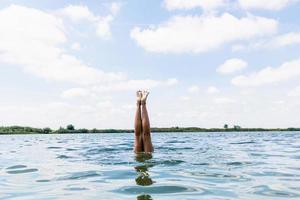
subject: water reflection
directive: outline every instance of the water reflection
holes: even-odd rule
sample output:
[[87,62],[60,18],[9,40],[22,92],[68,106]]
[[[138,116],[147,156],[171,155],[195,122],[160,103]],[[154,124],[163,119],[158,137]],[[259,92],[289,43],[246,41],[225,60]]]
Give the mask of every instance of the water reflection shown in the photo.
[[151,196],[146,194],[147,195],[141,195],[137,197],[137,200],[153,200]]
[[[146,162],[151,159],[152,159],[152,154],[146,153],[139,153],[138,155],[137,153],[135,158],[137,162],[142,163],[142,165],[135,166],[135,170],[137,171],[138,175],[135,180],[137,185],[142,186],[149,186],[153,184],[154,183],[151,178],[148,172],[148,169],[154,165]],[[147,194],[145,194],[137,196],[137,200],[152,200],[152,198],[151,196]]]

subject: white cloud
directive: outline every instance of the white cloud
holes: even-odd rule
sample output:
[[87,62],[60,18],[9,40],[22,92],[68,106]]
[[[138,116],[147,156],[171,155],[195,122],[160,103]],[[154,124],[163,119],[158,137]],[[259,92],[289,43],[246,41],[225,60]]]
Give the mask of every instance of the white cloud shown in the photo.
[[257,9],[274,10],[280,10],[292,3],[298,1],[296,0],[239,0],[239,3],[241,7],[248,10],[251,9]]
[[286,102],[282,100],[276,100],[271,103],[278,104],[284,104]]
[[182,95],[181,100],[186,101],[192,100],[191,99],[191,97],[187,96],[183,96]]
[[177,85],[179,82],[176,78],[171,78],[166,81],[166,85],[171,86]]
[[220,92],[219,89],[214,86],[209,86],[207,89],[207,93],[211,94],[215,94]]
[[276,68],[268,67],[265,68],[257,72],[255,72],[249,75],[244,75],[238,76],[232,79],[232,84],[242,87],[253,86],[260,86],[262,85],[276,83],[293,79],[300,77],[300,59],[296,60],[284,63],[280,66]]
[[299,86],[295,88],[288,93],[288,96],[297,97],[295,96],[300,96],[300,86]]
[[252,50],[268,49],[272,50],[275,48],[280,48],[288,46],[296,45],[300,44],[300,33],[298,32],[289,32],[291,33],[287,33],[266,39],[254,42],[247,45],[243,45],[239,44],[233,45],[232,48],[233,51]]
[[211,10],[216,8],[221,7],[225,5],[225,0],[166,0],[164,1],[164,5],[168,10],[185,9],[191,9],[199,7],[203,9],[204,10]]
[[[91,67],[85,64],[74,56],[66,52],[61,46],[67,43],[67,38],[64,32],[65,28],[60,18],[54,15],[36,9],[13,5],[4,9],[0,10],[0,30],[1,34],[0,41],[0,61],[21,66],[27,72],[36,76],[52,81],[59,81],[82,85],[86,85],[100,88],[106,91],[110,90],[121,90],[141,88],[151,88],[164,85],[171,86],[178,83],[177,79],[169,79],[164,81],[150,80],[129,80],[123,73],[103,72],[102,70]],[[84,90],[79,89],[73,90],[64,93],[62,96],[67,97],[87,94]]]
[[74,22],[77,23],[85,21],[91,23],[95,28],[96,32],[98,36],[104,39],[107,39],[111,37],[111,24],[115,17],[115,16],[119,11],[121,7],[121,4],[114,2],[113,2],[110,7],[110,12],[112,13],[105,16],[99,16],[94,14],[87,6],[81,5],[70,5],[64,8],[59,10],[58,13],[60,15],[68,18]]
[[[14,5],[0,10],[0,30],[1,34],[0,41],[0,61],[11,64],[21,66],[26,72],[50,81],[58,81],[71,83],[82,86],[79,88],[74,88],[63,92],[62,97],[67,98],[85,96],[93,96],[88,92],[95,90],[96,92],[105,91],[130,90],[141,89],[147,89],[164,86],[172,86],[178,83],[177,79],[170,79],[161,81],[149,79],[143,80],[130,80],[123,73],[104,72],[99,69],[94,68],[87,65],[74,56],[68,53],[61,47],[67,43],[67,38],[64,31],[65,27],[60,18],[55,15],[44,12],[40,10]],[[79,44],[74,43],[71,47],[77,49]]]
[[232,74],[236,72],[240,71],[247,67],[248,63],[245,61],[241,59],[235,58],[230,59],[226,60],[223,64],[218,67],[216,71],[221,74]]
[[61,96],[64,98],[82,97],[86,97],[90,94],[88,90],[84,88],[71,88],[73,89],[69,89],[63,92]]
[[112,73],[106,73],[100,70],[87,66],[75,57],[65,52],[60,46],[66,43],[67,39],[64,30],[65,28],[60,18],[58,18],[50,14],[36,9],[24,7],[22,6],[12,5],[0,11],[0,30],[1,34],[0,41],[0,61],[22,66],[25,71],[48,80],[57,81],[65,81],[80,84],[86,84],[97,83],[105,81],[110,81],[123,79],[122,74]]
[[291,45],[300,44],[300,32],[291,32],[289,33],[285,33],[287,34],[280,35],[274,38],[271,42],[270,46],[273,47],[278,47],[287,46]]
[[93,14],[89,9],[87,6],[81,5],[70,5],[60,10],[59,12],[63,15],[67,17],[73,21],[75,22],[79,22],[83,20],[93,21],[97,21],[98,19],[98,17]]
[[105,86],[99,86],[95,88],[96,90],[101,91],[118,91],[135,90],[133,91],[140,89],[144,90],[148,90],[156,87],[167,86],[172,86],[177,84],[177,81],[174,81],[177,79],[169,79],[165,81],[161,81],[149,79],[146,79],[142,80],[129,80],[113,83],[109,85]]
[[178,83],[177,79],[168,79],[164,81],[155,80],[149,79],[146,79],[142,80],[130,80],[116,81],[114,82],[109,84],[97,85],[91,87],[81,88],[72,88],[67,90],[63,92],[61,96],[65,98],[69,98],[87,96],[94,97],[101,93],[105,92],[122,91],[135,91],[140,89],[141,90],[149,90],[154,88],[163,87],[171,87],[177,84],[179,84]]
[[143,29],[136,27],[131,30],[131,37],[136,41],[138,45],[151,52],[176,53],[184,53],[191,52],[195,53],[206,52],[218,48],[223,45],[230,42],[247,40],[272,34],[277,31],[277,20],[255,16],[250,16],[239,18],[227,13],[220,16],[207,15],[197,16],[174,16],[169,20],[155,27],[151,27]]
[[245,45],[241,44],[234,44],[231,48],[233,52],[245,50]]
[[226,97],[217,97],[219,98],[214,98],[213,101],[214,103],[219,104],[229,104],[237,102],[234,100],[234,99]]
[[76,50],[80,50],[81,48],[81,47],[80,43],[76,43],[78,42],[74,43],[71,45],[71,49]]
[[117,2],[113,2],[111,5],[110,10],[113,15],[114,15],[118,14],[121,8],[122,4]]
[[189,86],[188,91],[190,93],[195,93],[199,92],[200,88],[196,85],[194,85],[190,87]]
[[36,9],[24,7],[22,6],[12,5],[0,11],[0,30],[1,34],[0,41],[0,61],[20,65],[27,72],[51,81],[63,81],[81,84],[92,84],[125,79],[123,74],[117,73],[106,73],[102,71],[86,65],[81,61],[75,57],[67,53],[60,46],[66,43],[67,39],[64,32],[65,28],[60,18],[45,12]]
[[66,43],[67,39],[64,32],[65,28],[60,18],[45,12],[36,9],[13,5],[1,10],[0,11],[0,30],[1,34],[0,41],[0,60],[12,64],[16,64],[22,66],[25,71],[45,79],[53,81],[61,81],[79,84],[94,84],[125,79],[123,74],[117,73],[106,73],[98,69],[93,68],[84,64],[77,58],[65,52],[65,50],[60,47]]

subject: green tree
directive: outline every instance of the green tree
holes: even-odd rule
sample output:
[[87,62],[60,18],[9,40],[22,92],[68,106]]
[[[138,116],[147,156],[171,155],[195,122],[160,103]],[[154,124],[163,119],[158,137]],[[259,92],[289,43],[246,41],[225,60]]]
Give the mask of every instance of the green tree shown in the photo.
[[224,124],[224,129],[228,129],[228,124]]
[[48,127],[47,127],[43,129],[43,133],[48,134],[52,132],[52,130]]
[[234,127],[234,130],[240,130],[241,128],[242,127],[238,125],[234,125],[233,129]]
[[75,128],[72,124],[68,124],[70,125],[67,125],[67,130],[70,131],[74,131],[75,129]]

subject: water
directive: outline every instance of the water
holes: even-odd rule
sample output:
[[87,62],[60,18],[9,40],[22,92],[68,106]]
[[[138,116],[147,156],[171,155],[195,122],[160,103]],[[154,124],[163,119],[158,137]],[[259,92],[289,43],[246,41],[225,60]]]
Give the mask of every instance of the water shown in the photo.
[[153,133],[153,141],[156,152],[152,155],[136,155],[132,152],[133,140],[133,134],[85,134],[45,135],[0,135],[0,199],[99,199],[137,199],[141,200],[182,199],[190,200],[195,199],[264,199],[300,199],[300,132],[278,132],[256,133]]

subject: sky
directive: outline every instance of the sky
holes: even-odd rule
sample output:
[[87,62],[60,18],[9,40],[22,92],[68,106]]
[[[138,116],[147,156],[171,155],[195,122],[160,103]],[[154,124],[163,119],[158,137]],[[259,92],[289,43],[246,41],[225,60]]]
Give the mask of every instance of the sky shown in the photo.
[[219,128],[226,124],[230,126],[275,128],[300,127],[300,0],[128,0],[91,0],[87,1],[71,0],[64,1],[56,0],[0,0],[0,126],[20,125],[25,126],[57,128],[69,124],[74,124],[76,128],[133,128],[136,100],[135,93],[138,89],[151,91],[147,102],[152,127],[169,127],[173,126],[188,127],[193,126],[210,128],[214,127]]

